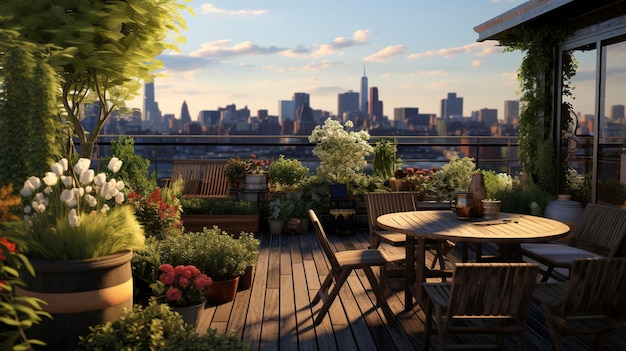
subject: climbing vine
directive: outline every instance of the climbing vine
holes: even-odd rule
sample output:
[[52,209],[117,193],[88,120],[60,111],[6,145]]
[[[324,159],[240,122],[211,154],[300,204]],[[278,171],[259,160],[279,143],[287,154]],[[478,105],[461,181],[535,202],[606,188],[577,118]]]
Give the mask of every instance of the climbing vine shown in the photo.
[[[562,26],[545,25],[540,27],[523,27],[500,40],[500,45],[504,46],[507,52],[518,50],[526,53],[518,70],[518,78],[520,85],[520,98],[521,106],[519,126],[519,140],[518,155],[524,171],[538,179],[538,184],[545,190],[552,193],[556,193],[556,167],[554,159],[556,152],[554,119],[555,114],[553,93],[555,85],[555,71],[558,46],[566,36],[570,34],[571,30]],[[562,62],[562,95],[567,96],[572,96],[571,78],[575,75],[577,64],[571,52],[565,52]],[[561,123],[562,127],[559,133],[563,134],[566,123]],[[571,118],[568,113],[566,118]]]

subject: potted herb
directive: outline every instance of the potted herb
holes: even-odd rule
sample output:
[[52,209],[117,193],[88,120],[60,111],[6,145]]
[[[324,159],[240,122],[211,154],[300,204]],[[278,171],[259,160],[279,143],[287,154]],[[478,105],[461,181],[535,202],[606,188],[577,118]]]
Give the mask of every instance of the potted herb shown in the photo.
[[282,204],[280,197],[278,197],[269,202],[269,209],[268,222],[270,233],[273,235],[277,235],[282,233],[283,226],[284,222],[283,215],[281,212]]
[[230,183],[232,188],[238,188],[243,181],[245,177],[246,173],[246,162],[242,160],[238,157],[232,158],[228,160],[226,164],[224,169],[225,175],[228,179]]
[[259,220],[259,211],[257,205],[251,202],[226,198],[217,198],[213,199],[201,198],[182,198],[181,203],[183,211],[181,218],[186,231],[201,231],[206,227],[210,228],[216,225],[221,229],[230,233],[249,232],[258,232]]
[[[181,236],[163,241],[160,245],[160,253],[162,262],[167,262],[173,265],[194,265],[204,273],[213,279],[213,284],[209,287],[208,300],[217,304],[232,301],[235,296],[240,275],[244,273],[248,263],[247,249],[242,242],[216,227],[210,229],[206,228],[201,232],[192,232],[186,233]],[[225,284],[229,285],[226,295],[222,296],[211,295]]]
[[297,190],[297,186],[309,173],[309,168],[305,166],[297,159],[287,159],[281,154],[278,159],[272,162],[269,168],[268,174],[269,180],[273,188],[278,191],[293,191]]

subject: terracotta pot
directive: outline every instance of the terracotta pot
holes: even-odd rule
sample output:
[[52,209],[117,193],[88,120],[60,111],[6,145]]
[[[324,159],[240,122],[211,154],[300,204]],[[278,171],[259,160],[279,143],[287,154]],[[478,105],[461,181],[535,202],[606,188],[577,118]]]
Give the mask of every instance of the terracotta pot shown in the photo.
[[237,290],[239,291],[248,289],[251,287],[253,278],[254,266],[251,265],[247,267],[245,272],[239,278],[238,286]]
[[206,295],[209,302],[216,304],[221,304],[229,302],[234,300],[237,293],[238,283],[240,279],[238,275],[236,278],[228,280],[218,281],[214,280],[212,284],[208,287]]
[[42,322],[34,325],[26,331],[28,337],[46,342],[48,350],[72,350],[76,348],[79,336],[88,334],[90,326],[111,322],[123,316],[125,309],[131,309],[133,304],[133,287],[131,263],[132,251],[126,251],[95,259],[60,261],[50,261],[39,259],[29,259],[36,273],[35,278],[27,273],[20,275],[28,286],[27,290],[19,287],[15,289],[15,295],[37,297],[47,302],[43,309],[52,314],[53,319],[43,318]]

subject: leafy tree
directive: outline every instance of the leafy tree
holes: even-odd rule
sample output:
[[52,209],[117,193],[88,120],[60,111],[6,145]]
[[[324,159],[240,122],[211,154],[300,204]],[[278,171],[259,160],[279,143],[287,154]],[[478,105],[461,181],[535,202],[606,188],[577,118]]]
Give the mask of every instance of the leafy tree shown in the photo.
[[[187,29],[184,20],[180,15],[180,10],[190,9],[176,0],[27,0],[0,2],[0,13],[4,15],[0,29],[17,31],[22,39],[41,47],[41,53],[55,70],[60,84],[60,96],[64,107],[61,116],[71,124],[73,136],[80,142],[80,156],[91,158],[96,140],[106,121],[113,112],[123,107],[125,100],[137,94],[141,85],[140,80],[152,76],[163,64],[155,57],[167,49],[177,50],[175,42],[165,42],[170,32],[179,33],[179,29]],[[82,126],[80,110],[83,103],[97,103],[100,107],[95,128],[89,131]]]

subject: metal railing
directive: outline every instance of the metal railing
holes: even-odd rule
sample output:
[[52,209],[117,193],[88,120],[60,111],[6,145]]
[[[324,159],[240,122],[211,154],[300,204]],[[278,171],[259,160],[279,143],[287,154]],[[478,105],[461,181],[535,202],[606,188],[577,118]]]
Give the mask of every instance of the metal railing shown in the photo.
[[[320,162],[313,154],[314,143],[310,143],[307,136],[270,136],[248,135],[128,135],[134,139],[135,152],[150,161],[150,169],[160,178],[171,176],[171,167],[174,160],[185,159],[227,160],[238,156],[245,159],[254,154],[260,159],[276,160],[281,154],[288,158],[296,158],[314,171]],[[468,156],[473,158],[479,168],[514,174],[521,170],[517,156],[518,136],[496,137],[482,136],[372,136],[370,140],[372,145],[379,139],[395,140],[397,142],[398,156],[403,162],[402,167],[419,166],[423,168],[440,167],[446,163],[454,156]],[[100,135],[95,152],[98,159],[110,155],[111,140],[116,140],[121,136],[113,135]],[[371,172],[369,165],[365,172]],[[368,157],[369,163],[373,157]]]

